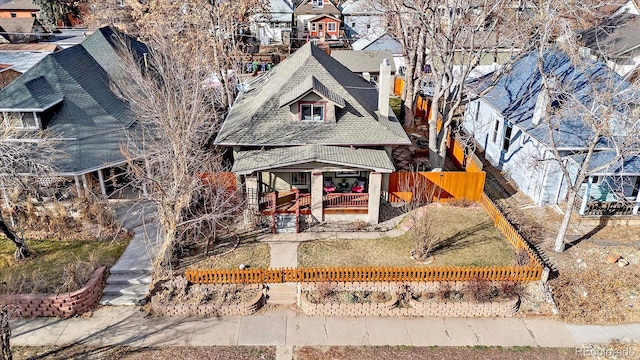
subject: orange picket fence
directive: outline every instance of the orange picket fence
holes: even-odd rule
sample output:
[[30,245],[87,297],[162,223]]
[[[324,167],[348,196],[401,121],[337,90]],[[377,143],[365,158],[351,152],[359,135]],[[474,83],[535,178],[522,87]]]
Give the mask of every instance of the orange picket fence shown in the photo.
[[529,255],[532,266],[542,267],[543,262],[528,242],[524,239],[504,216],[484,192],[479,202],[489,216],[494,222],[495,225],[512,244],[517,249],[525,249]]
[[333,281],[338,282],[426,282],[449,281],[466,281],[476,279],[484,279],[492,281],[511,281],[523,283],[539,280],[542,273],[542,267],[522,266],[463,267],[458,266],[442,267],[330,267],[308,268],[258,269],[233,270],[219,269],[186,269],[185,276],[190,282],[202,284],[253,283],[311,282]]
[[394,87],[393,91],[394,95],[398,96],[402,96],[403,88],[404,90],[405,83],[404,79],[400,77],[396,77],[394,83]]

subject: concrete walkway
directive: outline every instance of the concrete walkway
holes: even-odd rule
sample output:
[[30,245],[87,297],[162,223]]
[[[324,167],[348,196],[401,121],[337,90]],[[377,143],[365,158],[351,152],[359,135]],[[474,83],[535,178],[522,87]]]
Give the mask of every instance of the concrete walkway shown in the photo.
[[12,320],[12,346],[30,346],[84,344],[91,346],[127,345],[134,346],[170,346],[269,345],[283,347],[314,345],[322,346],[395,345],[420,346],[504,346],[576,347],[585,344],[605,344],[613,341],[630,342],[640,342],[640,324],[633,324],[609,326],[591,325],[571,325],[547,319],[465,318],[416,318],[412,319],[369,317],[354,318],[334,317],[307,317],[290,310],[276,310],[260,315],[239,317],[199,318],[166,318],[145,316],[139,309],[131,307],[104,307],[95,311],[91,318],[53,319],[45,318]]

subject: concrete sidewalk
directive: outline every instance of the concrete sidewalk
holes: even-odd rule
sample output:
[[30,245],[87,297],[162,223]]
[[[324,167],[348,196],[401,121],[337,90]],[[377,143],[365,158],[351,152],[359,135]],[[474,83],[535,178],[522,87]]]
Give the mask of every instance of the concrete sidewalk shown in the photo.
[[125,345],[134,346],[192,346],[239,345],[273,345],[283,347],[314,345],[322,346],[395,345],[422,346],[504,346],[576,347],[585,344],[605,344],[613,341],[630,342],[640,342],[640,324],[631,324],[610,326],[590,325],[571,325],[547,319],[463,318],[414,318],[410,319],[370,317],[354,318],[332,317],[310,317],[297,314],[291,310],[272,311],[261,315],[238,317],[200,318],[172,318],[148,317],[136,307],[104,307],[95,311],[91,318],[53,319],[45,318],[12,320],[12,346],[30,346],[84,344],[91,346]]

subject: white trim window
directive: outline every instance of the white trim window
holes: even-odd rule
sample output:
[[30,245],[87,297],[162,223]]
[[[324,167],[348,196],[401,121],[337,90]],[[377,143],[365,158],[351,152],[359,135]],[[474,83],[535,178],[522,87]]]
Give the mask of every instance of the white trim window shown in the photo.
[[327,25],[327,31],[335,32],[336,30],[336,23],[334,22],[328,22]]
[[321,122],[325,120],[325,111],[324,104],[320,103],[302,103],[298,106],[300,106],[300,121],[317,121]]
[[493,122],[494,124],[492,130],[491,137],[491,141],[493,144],[497,144],[498,142],[498,134],[499,132],[501,119],[498,117],[494,116],[493,118]]
[[315,32],[316,30],[316,24],[315,22],[311,22],[310,25],[310,31]]
[[309,174],[305,172],[292,172],[291,175],[291,185],[292,187],[305,189],[309,187]]
[[323,6],[323,0],[312,0],[312,7],[315,8],[322,8]]
[[37,113],[33,112],[3,112],[3,119],[6,124],[19,128],[30,129],[40,129],[40,122]]
[[513,131],[513,127],[511,124],[507,123],[503,139],[502,151],[508,151],[511,141]]

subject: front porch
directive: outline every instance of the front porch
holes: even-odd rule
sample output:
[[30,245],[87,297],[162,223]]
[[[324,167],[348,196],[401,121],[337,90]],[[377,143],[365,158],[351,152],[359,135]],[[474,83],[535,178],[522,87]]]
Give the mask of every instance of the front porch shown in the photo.
[[[311,215],[311,193],[301,193],[295,190],[280,192],[275,191],[260,195],[259,204],[259,212],[264,215],[281,214],[290,214]],[[323,214],[347,213],[368,213],[369,193],[330,193],[323,196]]]
[[629,177],[628,181],[621,181],[619,186],[611,185],[611,180],[607,178],[598,183],[598,176],[590,176],[587,182],[582,185],[577,195],[577,199],[573,206],[580,216],[637,216],[640,208],[640,195],[639,191],[640,183],[640,177]]

